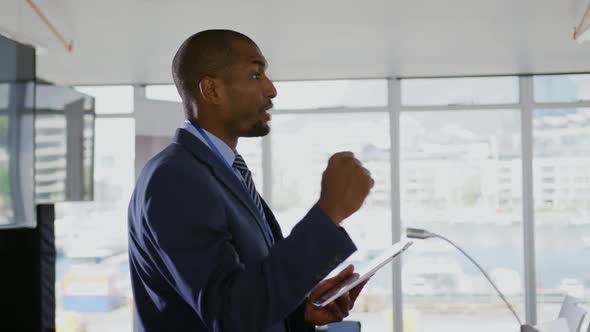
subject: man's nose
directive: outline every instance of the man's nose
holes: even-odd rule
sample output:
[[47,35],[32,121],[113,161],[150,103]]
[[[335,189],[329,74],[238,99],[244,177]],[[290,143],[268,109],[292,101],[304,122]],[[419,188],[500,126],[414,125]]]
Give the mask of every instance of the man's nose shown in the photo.
[[270,79],[267,78],[267,83],[265,89],[265,95],[271,99],[276,97],[277,95],[277,91],[273,83]]

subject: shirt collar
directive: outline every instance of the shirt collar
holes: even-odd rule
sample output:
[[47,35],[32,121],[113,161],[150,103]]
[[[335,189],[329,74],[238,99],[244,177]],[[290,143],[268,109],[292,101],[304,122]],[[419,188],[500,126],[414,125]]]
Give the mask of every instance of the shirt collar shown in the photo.
[[[203,130],[208,136],[211,141],[219,151],[227,163],[232,167],[234,162],[236,152],[230,148],[227,144],[217,137],[203,128]],[[204,143],[207,147],[211,148],[198,130],[186,119],[183,124],[183,128],[185,129],[195,136]]]

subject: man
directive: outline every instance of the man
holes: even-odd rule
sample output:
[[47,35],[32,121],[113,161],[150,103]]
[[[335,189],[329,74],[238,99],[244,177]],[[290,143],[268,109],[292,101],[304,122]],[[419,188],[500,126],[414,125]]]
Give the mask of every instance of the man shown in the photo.
[[139,176],[129,207],[129,256],[133,290],[141,331],[314,331],[314,326],[341,320],[347,316],[364,283],[324,308],[315,307],[310,302],[353,273],[351,265],[332,279],[321,282],[329,272],[357,249],[339,223],[359,209],[374,183],[368,172],[350,152],[337,153],[331,157],[323,175],[321,194],[318,202],[285,239],[273,214],[255,188],[245,162],[236,150],[239,137],[263,136],[269,133],[270,109],[277,91],[265,73],[266,61],[256,44],[246,36],[230,30],[207,30],[191,36],[181,45],[174,58],[172,69],[175,84],[182,99],[187,121],[177,132],[172,143],[147,163]]

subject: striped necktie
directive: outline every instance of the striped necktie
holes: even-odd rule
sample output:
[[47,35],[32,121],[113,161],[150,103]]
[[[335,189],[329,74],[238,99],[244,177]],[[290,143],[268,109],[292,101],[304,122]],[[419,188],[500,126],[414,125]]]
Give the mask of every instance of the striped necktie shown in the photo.
[[271,240],[271,243],[274,244],[274,238],[263,209],[260,196],[257,191],[254,183],[252,177],[252,175],[246,164],[244,159],[240,154],[236,153],[235,155],[235,159],[233,164],[233,168],[239,172],[244,180],[244,183],[263,220],[268,234]]

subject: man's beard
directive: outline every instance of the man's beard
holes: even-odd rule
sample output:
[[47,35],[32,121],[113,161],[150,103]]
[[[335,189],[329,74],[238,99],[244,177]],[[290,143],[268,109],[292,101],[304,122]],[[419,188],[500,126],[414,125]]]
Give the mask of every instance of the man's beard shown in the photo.
[[260,120],[255,123],[248,131],[248,132],[243,135],[243,137],[262,137],[268,135],[270,131],[270,128],[267,123],[266,125],[263,120]]

